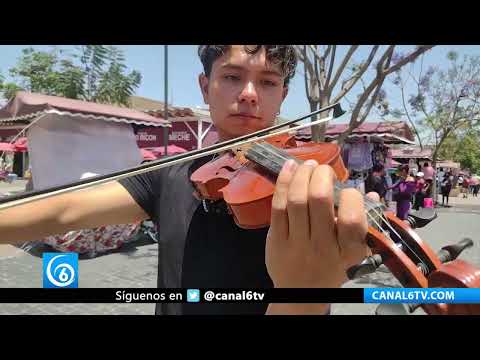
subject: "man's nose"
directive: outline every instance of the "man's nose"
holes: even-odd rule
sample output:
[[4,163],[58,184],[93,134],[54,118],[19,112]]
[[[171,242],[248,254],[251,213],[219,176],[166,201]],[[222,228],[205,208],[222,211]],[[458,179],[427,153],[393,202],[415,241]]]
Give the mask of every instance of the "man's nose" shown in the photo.
[[257,92],[253,83],[254,82],[248,81],[245,85],[240,94],[239,98],[240,102],[247,102],[253,105],[257,103],[258,101],[258,97]]

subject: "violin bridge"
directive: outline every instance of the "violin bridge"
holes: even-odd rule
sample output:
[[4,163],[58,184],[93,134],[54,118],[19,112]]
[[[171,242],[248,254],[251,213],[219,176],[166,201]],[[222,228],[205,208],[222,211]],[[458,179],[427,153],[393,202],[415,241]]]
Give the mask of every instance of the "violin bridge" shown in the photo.
[[236,147],[231,149],[232,152],[235,156],[241,163],[245,163],[247,160],[247,158],[245,156],[246,152],[251,148],[251,144],[243,144],[245,145],[240,145]]

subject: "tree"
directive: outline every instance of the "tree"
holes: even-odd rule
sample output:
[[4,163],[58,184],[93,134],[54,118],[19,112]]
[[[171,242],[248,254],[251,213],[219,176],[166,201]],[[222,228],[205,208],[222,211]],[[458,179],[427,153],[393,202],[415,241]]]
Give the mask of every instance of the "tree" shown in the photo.
[[[409,73],[410,78],[416,82],[416,90],[409,95],[408,104],[404,107],[419,126],[424,135],[424,142],[432,144],[432,160],[434,168],[442,148],[456,139],[471,139],[473,129],[478,129],[480,118],[480,56],[464,56],[461,62],[457,53],[451,51],[447,56],[449,63],[448,70],[441,70],[431,67],[424,74],[421,68],[418,74]],[[402,81],[401,75],[397,74],[396,84]],[[464,163],[468,162],[467,158],[463,158]]]
[[[386,99],[386,94],[382,89],[385,78],[407,64],[414,61],[419,57],[434,46],[417,46],[409,53],[405,55],[394,54],[395,45],[388,46],[384,49],[378,45],[372,46],[366,58],[359,63],[354,63],[353,56],[361,46],[355,45],[350,46],[344,55],[337,64],[337,45],[329,45],[321,47],[317,45],[303,45],[295,47],[300,61],[304,64],[304,81],[307,98],[312,112],[333,103],[338,102],[353,90],[355,86],[361,84],[363,89],[351,106],[349,127],[337,140],[341,144],[351,132],[363,123],[375,104],[382,112],[388,112],[388,103]],[[318,142],[324,140],[326,124],[321,124],[312,128],[312,140]],[[316,120],[317,116],[313,116],[311,120]],[[321,118],[328,114],[320,114]]]
[[480,173],[480,133],[478,129],[470,129],[464,134],[452,134],[445,140],[441,148],[438,152],[438,158],[451,159],[460,163],[462,168],[470,170],[473,173]]
[[137,71],[132,71],[128,74],[123,54],[119,49],[112,46],[96,45],[77,46],[72,54],[56,47],[48,51],[36,51],[32,48],[23,49],[21,57],[15,66],[9,70],[10,75],[15,81],[3,85],[0,90],[5,98],[11,98],[19,90],[25,90],[50,95],[60,96],[88,101],[129,106],[129,99],[141,82],[141,74]]

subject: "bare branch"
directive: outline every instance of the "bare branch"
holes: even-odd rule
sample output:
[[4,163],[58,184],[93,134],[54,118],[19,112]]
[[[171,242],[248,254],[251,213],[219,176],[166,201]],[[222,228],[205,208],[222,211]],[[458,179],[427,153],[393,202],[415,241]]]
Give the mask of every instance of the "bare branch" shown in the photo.
[[359,45],[352,45],[349,49],[342,62],[336,71],[335,75],[331,83],[325,85],[328,87],[328,91],[331,92],[335,87],[338,81],[346,66],[350,60],[353,54],[357,49]]
[[[333,103],[339,102],[352,88],[363,75],[370,65],[379,47],[377,44],[372,49],[365,63],[363,63],[350,79],[345,82],[346,86],[342,86],[342,89],[332,102]],[[333,86],[332,89],[333,91]]]
[[[304,74],[305,88],[307,98],[310,102],[311,97],[310,96],[308,80],[307,72],[307,68],[306,61],[304,61],[304,66],[305,70]],[[303,50],[303,54],[306,59],[306,46],[304,46]]]
[[434,45],[428,45],[426,46],[421,46],[419,47],[411,53],[394,65],[390,67],[384,71],[384,74],[387,75],[398,70],[403,66],[408,63],[413,61],[419,56],[434,47],[432,46]]
[[391,59],[393,52],[394,46],[390,46],[385,52],[382,56],[377,66],[377,74],[375,78],[371,81],[369,85],[362,94],[358,100],[357,104],[352,112],[350,123],[351,126],[358,126],[357,119],[363,106],[366,102],[370,95],[376,87],[382,84],[386,75],[383,69],[383,64]]
[[312,52],[314,56],[314,58],[318,58],[317,59],[322,61],[323,60],[327,57],[330,52],[331,48],[331,45],[329,45],[324,55],[323,55],[319,52],[318,51],[316,45],[308,45],[309,48]]
[[332,45],[328,45],[327,48],[326,52],[325,50],[324,59],[325,59],[327,58],[329,54],[332,49]]
[[[319,82],[320,86],[323,87],[325,82],[325,78],[324,59],[323,57],[321,60],[317,58],[314,56],[313,62],[314,61],[315,74],[316,78]],[[318,66],[319,68],[319,64],[320,62],[321,71],[319,72]],[[315,44],[314,52],[314,53],[317,51],[316,46]]]
[[330,58],[329,69],[327,77],[325,83],[325,88],[331,91],[329,91],[330,94],[332,89],[334,88],[330,89],[329,85],[333,69],[334,63],[335,63],[336,45],[333,48],[332,54]]
[[418,131],[413,121],[410,116],[408,109],[406,105],[405,98],[404,89],[404,85],[402,82],[401,89],[402,101],[406,116],[410,123],[413,128],[419,142],[419,144],[422,151],[423,149],[423,147],[421,139]]

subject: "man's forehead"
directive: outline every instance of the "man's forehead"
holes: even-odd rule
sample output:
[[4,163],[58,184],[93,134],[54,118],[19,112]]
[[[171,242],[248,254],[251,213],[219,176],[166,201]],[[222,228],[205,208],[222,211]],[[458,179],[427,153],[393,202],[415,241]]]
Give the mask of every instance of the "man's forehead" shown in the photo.
[[280,65],[270,62],[267,58],[265,50],[262,46],[256,53],[248,53],[244,45],[232,45],[225,53],[224,55],[217,59],[216,64],[218,68],[222,68],[242,69],[274,74],[279,76],[283,76]]

